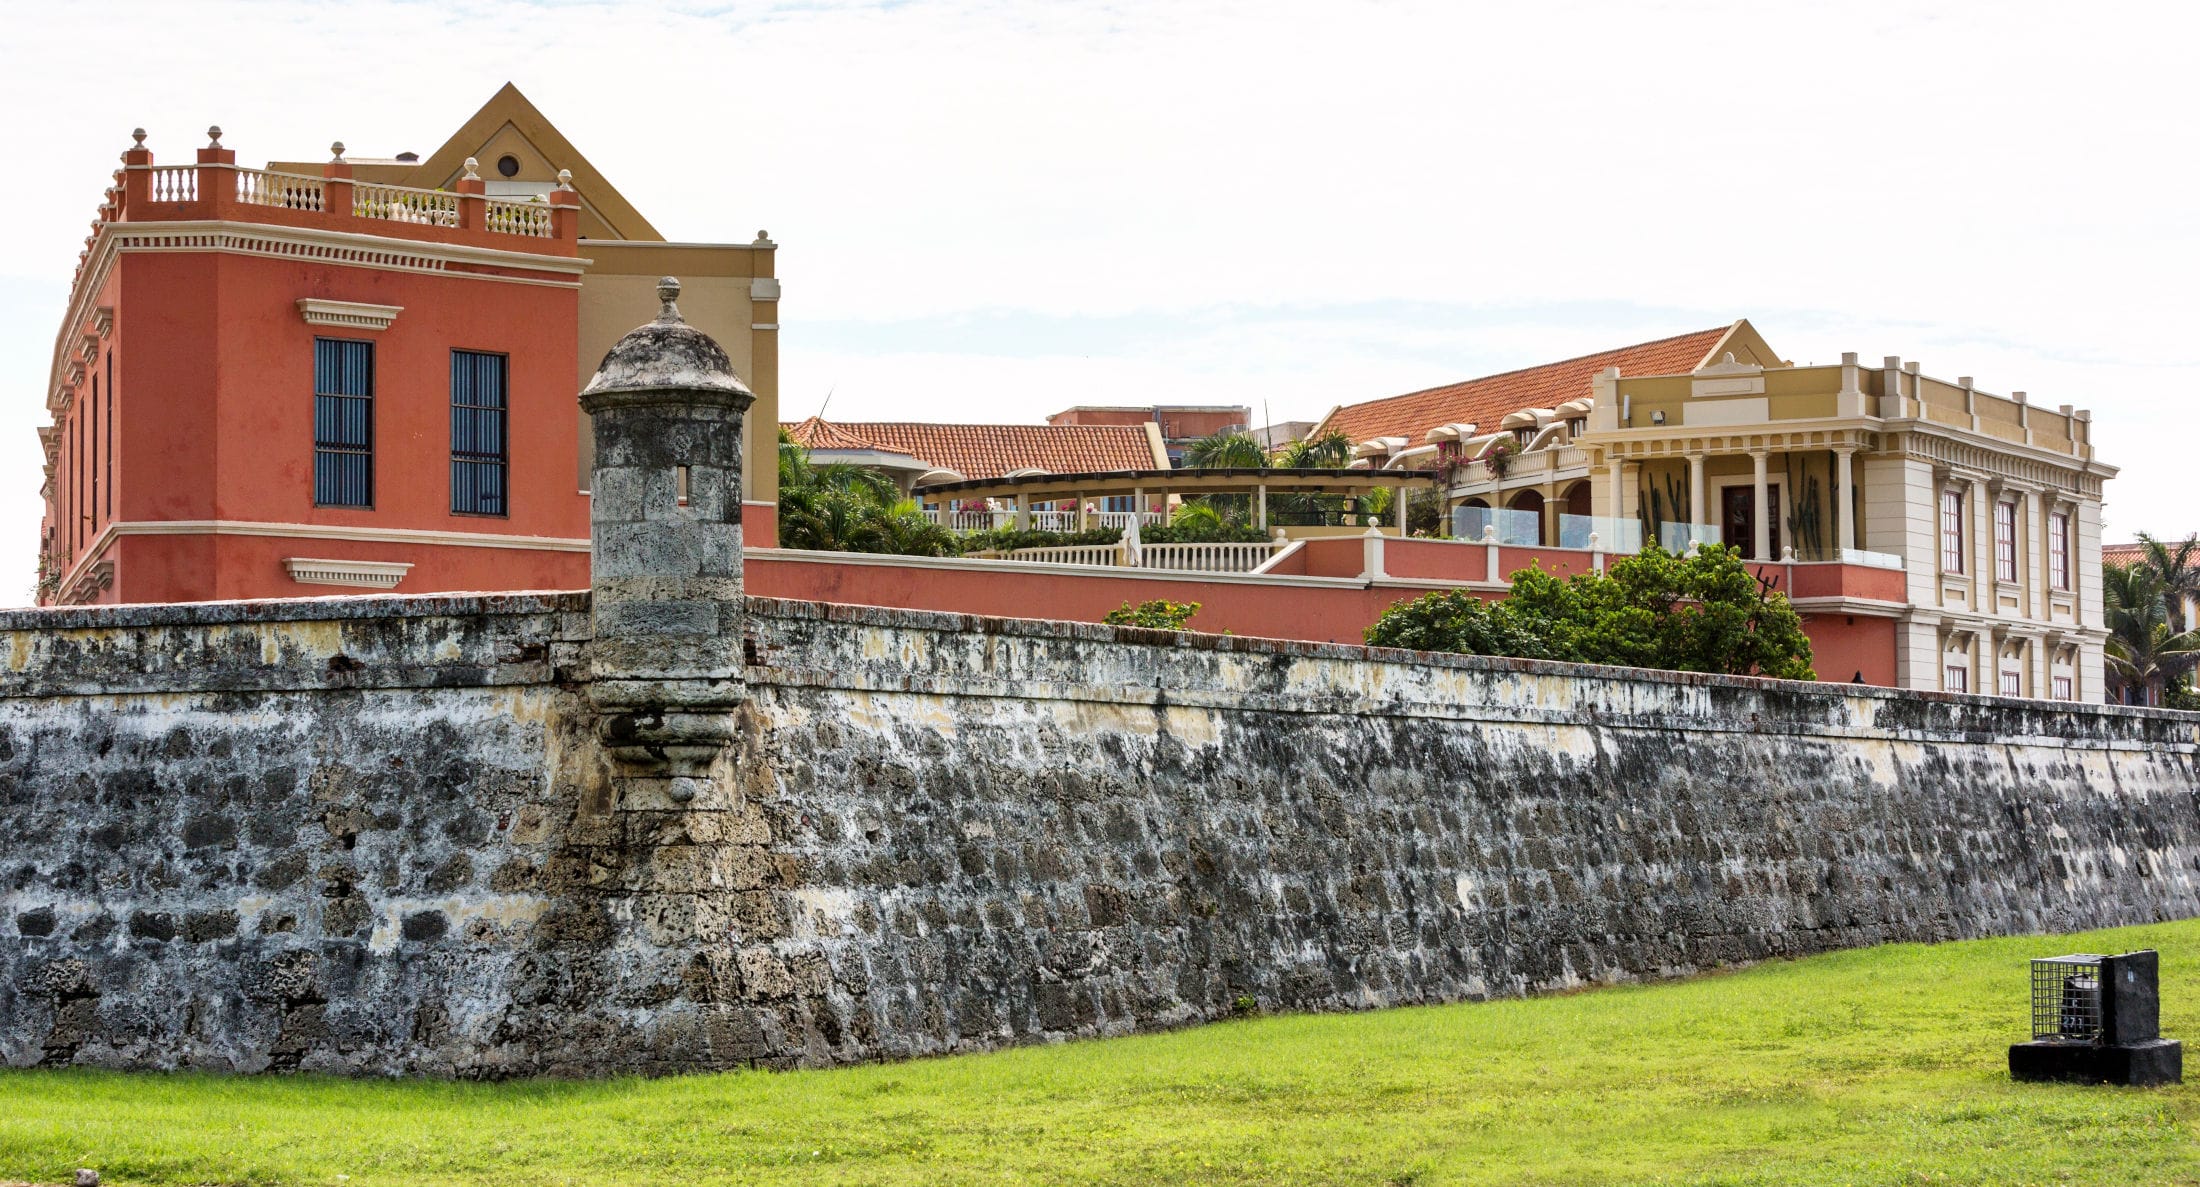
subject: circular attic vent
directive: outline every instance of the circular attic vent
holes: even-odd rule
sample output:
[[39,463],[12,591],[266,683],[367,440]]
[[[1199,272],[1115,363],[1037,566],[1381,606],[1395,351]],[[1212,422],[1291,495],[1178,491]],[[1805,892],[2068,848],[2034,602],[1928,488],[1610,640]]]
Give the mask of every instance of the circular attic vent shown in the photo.
[[520,164],[514,155],[507,154],[500,157],[496,163],[496,168],[499,174],[506,178],[511,178],[516,176],[520,170]]

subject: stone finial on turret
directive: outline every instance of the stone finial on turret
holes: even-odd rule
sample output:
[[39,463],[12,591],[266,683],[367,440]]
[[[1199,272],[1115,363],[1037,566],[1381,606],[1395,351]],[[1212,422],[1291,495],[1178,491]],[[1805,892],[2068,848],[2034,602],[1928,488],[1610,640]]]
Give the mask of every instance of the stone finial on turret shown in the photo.
[[627,334],[608,352],[579,400],[592,419],[595,453],[591,492],[593,642],[591,691],[603,740],[626,774],[667,776],[669,798],[685,803],[733,737],[733,713],[744,698],[740,508],[743,416],[754,398],[716,341],[684,322],[676,303],[681,284],[670,276],[659,282],[657,318]]

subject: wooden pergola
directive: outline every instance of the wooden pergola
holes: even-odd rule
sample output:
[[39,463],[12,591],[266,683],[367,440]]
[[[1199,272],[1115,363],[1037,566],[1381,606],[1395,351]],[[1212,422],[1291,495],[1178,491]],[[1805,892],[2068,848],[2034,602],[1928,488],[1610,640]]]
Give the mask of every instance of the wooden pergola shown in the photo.
[[1268,497],[1272,492],[1356,496],[1386,487],[1400,492],[1394,502],[1400,531],[1404,528],[1408,490],[1441,490],[1439,473],[1431,470],[1352,468],[1222,468],[1128,470],[1078,473],[1031,473],[993,478],[919,483],[912,493],[923,501],[1012,500],[1018,527],[1028,527],[1032,504],[1074,500],[1080,529],[1087,526],[1086,499],[1129,496],[1141,510],[1150,494],[1165,502],[1170,495],[1245,494],[1253,499],[1256,528],[1268,528]]

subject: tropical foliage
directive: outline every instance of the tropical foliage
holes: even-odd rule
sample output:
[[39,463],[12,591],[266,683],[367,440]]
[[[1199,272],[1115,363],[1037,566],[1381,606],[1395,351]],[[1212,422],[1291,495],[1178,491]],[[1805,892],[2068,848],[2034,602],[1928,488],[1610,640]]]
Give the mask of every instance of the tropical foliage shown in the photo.
[[1769,589],[1746,569],[1736,549],[1707,544],[1688,556],[1677,556],[1655,546],[1612,565],[1606,574],[1581,574],[1562,580],[1538,567],[1516,572],[1508,598],[1489,605],[1462,591],[1438,593],[1395,605],[1364,633],[1371,645],[1648,668],[1815,680],[1810,644],[1786,595]]
[[2109,637],[2105,644],[2106,662],[2126,702],[2164,702],[2179,708],[2190,696],[2189,680],[2194,667],[2200,665],[2200,632],[2183,623],[2178,598],[2172,594],[2173,583],[2191,575],[2195,541],[2172,547],[2143,535],[2147,553],[2140,562],[2103,565],[2103,592]]
[[[1315,438],[1291,442],[1271,456],[1249,433],[1219,433],[1192,443],[1185,452],[1184,464],[1187,469],[1235,468],[1298,469],[1343,469],[1353,462],[1353,443],[1343,432],[1331,432]],[[1389,514],[1391,492],[1384,487],[1357,498],[1301,492],[1271,492],[1267,499],[1270,524],[1346,523]],[[1208,509],[1192,514],[1203,518],[1207,513],[1229,524],[1249,524],[1254,517],[1251,495],[1221,494],[1188,498],[1174,521],[1183,524],[1192,508]],[[1441,522],[1441,513],[1433,508],[1421,520],[1432,529]]]
[[1185,629],[1187,622],[1202,607],[1200,602],[1183,603],[1164,600],[1149,600],[1134,606],[1126,600],[1119,608],[1106,613],[1102,621],[1108,625],[1131,626],[1173,630]]
[[849,465],[814,465],[806,449],[781,432],[779,447],[779,544],[789,548],[931,556],[951,555],[959,550],[952,533],[927,519],[916,502],[901,497],[891,480],[877,472]]

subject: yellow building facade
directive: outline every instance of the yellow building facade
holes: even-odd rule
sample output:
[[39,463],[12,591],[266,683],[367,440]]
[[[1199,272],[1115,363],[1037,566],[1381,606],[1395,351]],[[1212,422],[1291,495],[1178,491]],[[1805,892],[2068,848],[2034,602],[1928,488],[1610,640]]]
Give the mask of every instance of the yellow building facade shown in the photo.
[[1896,683],[1906,688],[2098,701],[2104,688],[2101,522],[2102,486],[2116,471],[2095,458],[2089,412],[1980,391],[1969,377],[1944,380],[1894,356],[1868,367],[1852,352],[1833,364],[1798,366],[1778,356],[1748,321],[1734,322],[1688,370],[1633,375],[1614,365],[1549,396],[1547,406],[1510,408],[1488,425],[1454,423],[1363,439],[1360,452],[1375,466],[1445,464],[1456,535],[1492,534],[1511,544],[1630,552],[1651,541],[1680,552],[1693,541],[1730,543],[1758,563],[1845,565],[1901,573],[1873,597],[1829,597],[1799,608],[1818,614],[1893,620]]

